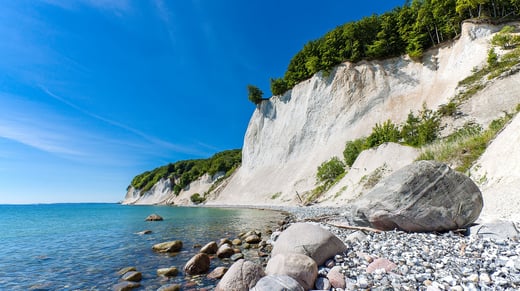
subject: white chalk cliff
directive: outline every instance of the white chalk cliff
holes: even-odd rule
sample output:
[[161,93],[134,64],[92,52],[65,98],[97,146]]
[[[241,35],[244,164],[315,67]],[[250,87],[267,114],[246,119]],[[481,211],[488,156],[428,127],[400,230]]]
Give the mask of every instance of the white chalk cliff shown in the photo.
[[[364,61],[354,64],[346,62],[338,66],[327,77],[320,73],[299,84],[282,96],[275,96],[261,103],[253,113],[244,139],[242,165],[228,180],[226,185],[208,196],[207,204],[220,205],[266,205],[299,204],[298,195],[305,196],[316,187],[316,169],[323,162],[334,156],[341,157],[346,142],[369,134],[374,125],[390,119],[395,123],[403,122],[410,111],[418,112],[424,105],[432,109],[447,103],[456,95],[459,81],[472,74],[472,69],[485,65],[492,34],[500,30],[498,26],[483,24],[464,23],[459,39],[426,52],[421,62],[416,62],[405,56],[381,61]],[[319,199],[325,206],[347,203],[365,190],[359,183],[360,179],[376,170],[384,176],[414,160],[418,154],[416,150],[396,145],[386,145],[378,149],[362,154],[346,177]],[[461,125],[469,119],[486,126],[492,120],[502,115],[504,110],[512,110],[520,100],[519,73],[495,81],[460,107],[465,115],[458,121],[450,122],[451,126]],[[168,201],[160,190],[148,192],[145,196],[158,198],[149,200],[128,194],[124,202],[153,204]],[[481,170],[485,171],[486,163],[481,161]]]

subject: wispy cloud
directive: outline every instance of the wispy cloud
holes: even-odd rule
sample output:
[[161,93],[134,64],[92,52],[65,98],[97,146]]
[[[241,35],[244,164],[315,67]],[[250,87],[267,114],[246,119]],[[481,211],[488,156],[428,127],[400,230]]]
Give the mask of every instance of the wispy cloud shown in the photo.
[[[1,110],[2,116],[0,120],[0,137],[12,140],[43,151],[59,155],[75,157],[83,156],[86,154],[76,147],[72,146],[71,133],[71,129],[64,126],[62,122],[48,115],[41,111],[34,111],[29,108],[31,105],[25,102],[18,105],[24,106],[26,110],[18,110],[4,103]],[[3,95],[1,98],[11,97]]]
[[143,139],[154,146],[173,151],[185,154],[196,154],[201,152],[190,146],[185,146],[177,144],[172,143],[150,135],[117,121],[112,120],[107,118],[88,111],[57,95],[50,91],[46,88],[42,86],[40,87],[46,94],[54,99],[59,101],[89,117],[103,122],[109,125],[117,128],[122,129],[135,135]]
[[120,16],[125,13],[127,13],[132,10],[131,1],[127,0],[79,0],[73,1],[51,0],[44,0],[45,3],[65,9],[69,10],[73,10],[81,8],[81,6],[86,6],[105,11],[109,11],[115,14]]

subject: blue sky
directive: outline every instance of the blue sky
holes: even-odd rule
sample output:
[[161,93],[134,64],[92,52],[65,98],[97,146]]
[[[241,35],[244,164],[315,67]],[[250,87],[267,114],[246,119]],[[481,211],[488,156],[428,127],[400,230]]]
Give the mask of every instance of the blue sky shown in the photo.
[[178,160],[208,157],[217,152],[228,149],[241,148],[249,119],[255,108],[247,99],[247,84],[257,85],[269,96],[269,78],[282,76],[290,59],[308,41],[317,38],[336,26],[375,13],[382,13],[400,5],[405,1],[306,1],[172,0],[138,1],[110,0],[18,0],[0,2],[0,134],[0,203],[101,202],[117,202],[123,198],[128,184],[136,174]]

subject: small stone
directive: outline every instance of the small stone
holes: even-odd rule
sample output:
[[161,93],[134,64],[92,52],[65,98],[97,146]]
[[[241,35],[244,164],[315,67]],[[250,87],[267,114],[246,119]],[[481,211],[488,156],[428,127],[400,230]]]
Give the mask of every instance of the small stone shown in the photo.
[[258,257],[266,257],[270,255],[266,252],[260,251],[257,252]]
[[237,254],[233,254],[230,258],[232,261],[236,261],[240,259],[243,259],[244,257],[245,256],[241,253],[235,253]]
[[450,288],[450,291],[462,291],[465,289],[461,286],[457,286],[459,285],[455,286],[454,286]]
[[141,286],[140,283],[135,282],[131,282],[125,281],[127,282],[122,282],[117,284],[112,287],[112,290],[117,291],[128,291],[133,289],[138,288]]
[[419,282],[423,282],[427,280],[429,277],[430,279],[430,275],[425,273],[419,273],[421,274],[416,274],[415,276],[415,280],[417,280]]
[[227,238],[223,238],[222,240],[221,238],[219,242],[218,245],[220,247],[225,244],[232,245],[232,241]]
[[142,280],[142,275],[140,272],[134,271],[129,271],[123,275],[121,279],[125,281],[127,281],[138,282]]
[[467,280],[471,282],[478,282],[479,280],[479,275],[477,274],[471,274],[471,275],[467,277]]
[[243,240],[247,243],[252,244],[256,244],[260,242],[261,242],[261,238],[255,234],[253,234],[248,236]]
[[207,275],[207,278],[212,279],[221,279],[225,274],[228,270],[228,268],[226,267],[222,267],[222,266],[214,269],[211,273]]
[[237,246],[242,244],[242,240],[241,240],[237,238],[238,239],[234,239],[232,242],[233,245]]
[[351,242],[361,242],[367,239],[367,235],[361,231],[357,231],[347,236],[346,241]]
[[479,281],[485,284],[489,284],[491,283],[491,279],[487,273],[481,273],[479,277]]
[[173,277],[178,275],[178,269],[175,267],[170,267],[168,268],[161,268],[157,270],[157,274],[160,276]]
[[319,277],[318,277],[315,283],[315,288],[319,290],[329,290],[333,287],[332,286],[330,282],[327,278]]
[[235,253],[232,247],[228,244],[223,244],[222,247],[221,245],[217,251],[217,257],[221,259],[223,258],[227,258],[231,257]]
[[368,273],[372,273],[376,270],[378,269],[382,269],[386,272],[390,272],[397,268],[397,265],[389,260],[384,258],[378,258],[369,264],[365,271]]
[[367,277],[363,276],[359,276],[357,282],[360,288],[368,288],[369,284]]
[[331,268],[335,266],[335,261],[332,259],[330,259],[326,261],[325,264],[325,265],[327,268]]
[[152,214],[147,217],[146,217],[145,221],[162,221],[163,219],[162,217],[156,214]]
[[341,272],[342,268],[338,266],[334,266],[336,267],[331,268],[327,276],[327,278],[332,286],[332,287],[337,288],[344,288],[346,287],[346,283],[344,274]]
[[210,259],[208,255],[204,253],[199,253],[190,259],[186,264],[184,268],[184,271],[189,275],[196,275],[205,273],[209,270],[210,266]]
[[208,243],[203,247],[201,248],[200,252],[202,253],[211,254],[215,254],[217,252],[218,248],[218,247],[217,243],[213,241]]
[[157,244],[156,244],[151,248],[155,251],[163,253],[177,252],[180,251],[183,245],[182,241],[178,240],[174,240],[176,241],[170,241]]
[[181,285],[179,284],[168,284],[163,286],[156,290],[159,291],[180,291],[181,289]]
[[243,246],[244,249],[250,249],[251,247],[252,246],[248,243],[244,243]]
[[117,273],[117,274],[122,275],[126,274],[126,273],[131,271],[135,271],[137,270],[136,267],[132,266],[130,267],[126,267],[122,269],[120,269]]
[[150,230],[143,230],[143,231],[136,233],[139,235],[147,235],[152,233],[152,231]]

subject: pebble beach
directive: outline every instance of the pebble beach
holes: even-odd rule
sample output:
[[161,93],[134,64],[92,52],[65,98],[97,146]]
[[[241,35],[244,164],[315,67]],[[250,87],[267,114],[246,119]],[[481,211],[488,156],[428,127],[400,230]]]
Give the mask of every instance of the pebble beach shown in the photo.
[[[375,232],[343,229],[320,222],[322,227],[327,228],[345,243],[348,248],[346,252],[328,260],[324,266],[319,266],[318,279],[316,283],[315,290],[451,290],[520,290],[520,245],[517,238],[495,238],[466,235],[461,232],[431,233],[408,233],[400,231]],[[316,221],[318,217],[345,216],[343,208],[303,207],[290,207],[282,209],[293,215],[296,221]],[[340,282],[332,282],[336,274],[331,273],[340,273]]]

